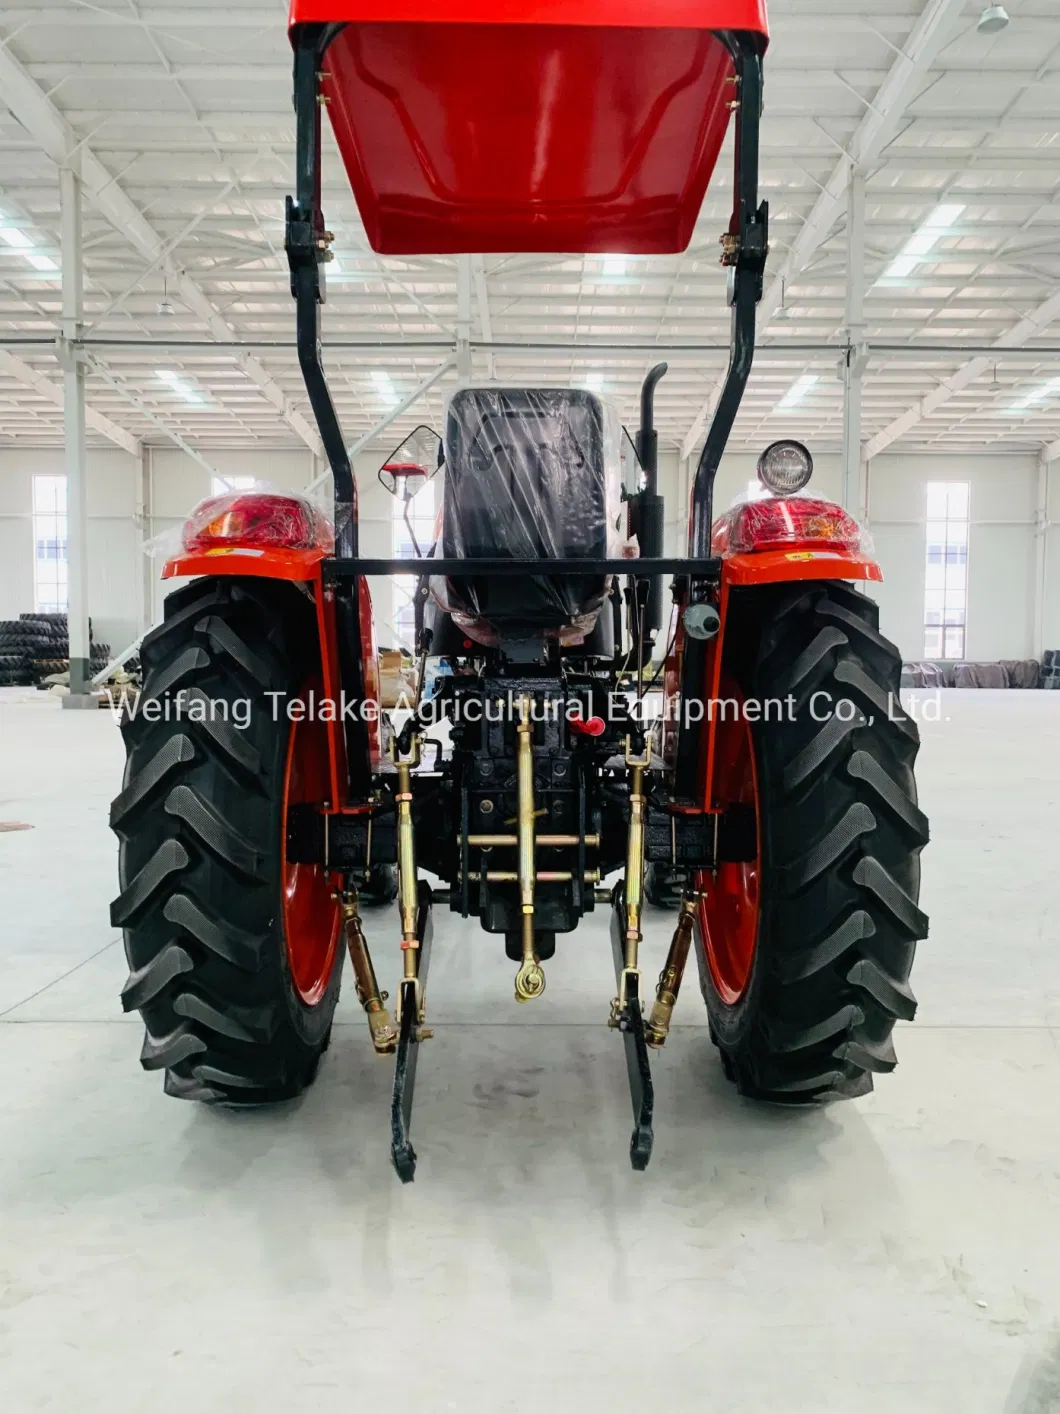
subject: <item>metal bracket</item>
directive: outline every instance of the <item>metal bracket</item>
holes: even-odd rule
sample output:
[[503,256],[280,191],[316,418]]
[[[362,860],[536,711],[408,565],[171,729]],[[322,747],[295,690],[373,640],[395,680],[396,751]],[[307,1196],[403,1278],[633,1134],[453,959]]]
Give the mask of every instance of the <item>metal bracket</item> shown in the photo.
[[391,1154],[394,1167],[402,1183],[413,1182],[417,1158],[409,1136],[419,1047],[430,1035],[422,1026],[425,991],[433,938],[432,895],[428,884],[421,882],[419,888],[419,902],[417,922],[418,950],[418,967],[416,979],[402,980],[398,999],[399,1027],[391,1111]]
[[617,979],[621,990],[625,986],[625,1009],[615,1020],[615,1026],[623,1036],[634,1123],[630,1144],[630,1157],[633,1170],[645,1171],[652,1155],[654,1095],[640,991],[642,978],[639,972],[628,972],[625,967],[626,913],[622,889],[617,888],[613,897],[613,909],[610,932]]
[[838,365],[838,371],[839,381],[843,381],[848,372],[853,377],[859,377],[865,372],[870,360],[870,352],[869,345],[863,341],[849,343]]

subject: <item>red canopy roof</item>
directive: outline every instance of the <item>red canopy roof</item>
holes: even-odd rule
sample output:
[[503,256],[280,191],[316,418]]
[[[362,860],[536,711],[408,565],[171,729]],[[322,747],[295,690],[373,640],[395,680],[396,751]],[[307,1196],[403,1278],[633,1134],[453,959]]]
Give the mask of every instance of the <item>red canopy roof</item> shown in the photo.
[[352,23],[385,22],[517,24],[650,28],[731,29],[768,34],[766,0],[523,0],[517,3],[501,0],[290,0],[290,26],[302,23],[344,21]]
[[326,53],[323,86],[331,120],[372,248],[390,254],[520,251],[671,253],[687,247],[727,128],[733,89],[731,56],[712,30],[733,29],[767,35],[765,0],[482,0],[292,0],[291,23],[346,21]]

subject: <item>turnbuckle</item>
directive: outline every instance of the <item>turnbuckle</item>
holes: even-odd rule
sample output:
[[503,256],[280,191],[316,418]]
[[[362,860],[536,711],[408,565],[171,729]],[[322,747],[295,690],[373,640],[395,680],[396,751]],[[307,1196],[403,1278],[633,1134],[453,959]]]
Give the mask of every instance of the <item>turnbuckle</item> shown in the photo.
[[351,889],[341,896],[343,926],[354,977],[357,996],[367,1016],[373,1047],[377,1054],[393,1054],[399,1038],[385,1004],[389,994],[380,991],[360,919],[357,892]]
[[399,906],[402,938],[401,946],[405,955],[404,976],[407,981],[416,977],[415,958],[408,955],[418,947],[416,932],[418,883],[417,878],[412,810],[412,794],[411,771],[421,760],[419,735],[413,734],[408,752],[399,751],[396,738],[391,744],[391,757],[396,768],[398,779],[398,791],[395,796],[397,811],[397,843],[399,886]]
[[645,847],[646,797],[644,790],[644,775],[651,763],[651,745],[646,741],[643,757],[633,755],[631,740],[627,735],[625,742],[625,762],[630,771],[630,810],[627,839],[627,852],[624,885],[624,933],[623,964],[618,972],[618,993],[612,1003],[609,1027],[624,1030],[623,1020],[628,1008],[631,979],[640,981],[639,946],[642,939],[641,919]]
[[646,1029],[647,1044],[656,1050],[663,1046],[669,1034],[673,1012],[677,1001],[693,935],[694,922],[699,904],[699,895],[692,889],[682,897],[679,915],[664,967],[660,975],[656,992],[656,998]]

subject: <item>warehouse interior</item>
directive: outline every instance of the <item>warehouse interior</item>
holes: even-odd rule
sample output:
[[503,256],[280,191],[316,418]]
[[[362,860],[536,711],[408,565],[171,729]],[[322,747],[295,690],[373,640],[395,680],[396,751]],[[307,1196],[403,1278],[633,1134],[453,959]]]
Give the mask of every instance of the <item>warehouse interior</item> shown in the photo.
[[[398,1186],[387,1162],[388,1069],[370,1053],[350,976],[316,1085],[292,1103],[235,1113],[173,1102],[137,1063],[143,1024],[118,1003],[128,968],[108,907],[118,891],[118,848],[107,822],[125,760],[114,712],[64,710],[69,687],[0,674],[0,1276],[0,1380],[7,1410],[323,1410],[398,1394],[432,1410],[634,1410],[650,1398],[675,1411],[1047,1414],[1060,1408],[1060,963],[1055,945],[1060,892],[1052,851],[1060,784],[1060,490],[1060,8],[1051,0],[770,0],[760,193],[770,201],[770,245],[753,371],[716,484],[717,511],[746,494],[765,446],[794,437],[813,452],[814,492],[842,504],[866,526],[884,579],[866,587],[915,687],[906,704],[920,728],[919,805],[932,821],[919,903],[932,922],[912,972],[918,1019],[896,1029],[899,1069],[854,1103],[792,1113],[738,1097],[718,1066],[696,986],[689,980],[656,1071],[656,1153],[647,1175],[629,1172],[624,1067],[606,1017],[611,971],[606,917],[598,910],[549,965],[550,993],[531,1009],[511,1006],[511,963],[455,913],[437,916],[431,994],[434,1039],[420,1062],[416,1118],[424,1163],[414,1185]],[[128,662],[186,579],[159,577],[197,503],[258,485],[328,499],[331,475],[299,370],[283,225],[295,140],[285,2],[270,0],[5,0],[0,7],[0,621],[69,613],[69,650],[99,673]],[[358,484],[361,554],[398,556],[407,527],[376,473],[417,426],[443,427],[448,398],[467,383],[583,388],[613,402],[632,433],[646,371],[667,362],[655,405],[667,556],[685,554],[691,485],[729,357],[729,313],[718,242],[731,214],[731,137],[683,253],[376,255],[325,124],[323,209],[334,238],[323,318],[323,356]],[[370,579],[379,647],[414,650],[408,580]],[[644,975],[657,976],[674,923],[647,911]],[[387,986],[399,967],[383,914],[365,914]],[[413,504],[428,539],[437,507],[432,481]]]

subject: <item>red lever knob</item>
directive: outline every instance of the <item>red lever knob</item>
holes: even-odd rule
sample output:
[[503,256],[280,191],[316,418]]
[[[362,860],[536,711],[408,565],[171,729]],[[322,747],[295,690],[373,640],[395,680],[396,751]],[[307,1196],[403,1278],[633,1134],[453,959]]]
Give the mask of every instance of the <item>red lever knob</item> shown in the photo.
[[574,734],[595,737],[599,737],[606,731],[606,723],[604,719],[597,716],[593,716],[584,721],[575,718],[569,722],[570,729]]

